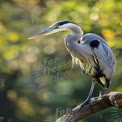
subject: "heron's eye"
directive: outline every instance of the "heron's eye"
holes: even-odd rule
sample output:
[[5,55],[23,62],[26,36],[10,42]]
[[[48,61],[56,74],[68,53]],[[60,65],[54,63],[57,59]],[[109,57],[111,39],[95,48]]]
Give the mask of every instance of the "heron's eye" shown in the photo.
[[80,44],[80,40],[78,40],[77,43]]

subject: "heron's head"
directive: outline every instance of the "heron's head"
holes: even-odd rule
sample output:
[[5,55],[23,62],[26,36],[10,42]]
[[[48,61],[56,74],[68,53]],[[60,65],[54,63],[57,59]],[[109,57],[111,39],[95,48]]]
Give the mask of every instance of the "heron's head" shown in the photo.
[[77,25],[75,23],[68,21],[61,21],[54,23],[54,24],[47,28],[35,34],[28,38],[29,39],[35,38],[35,37],[48,35],[61,31],[73,29],[71,28],[73,25]]

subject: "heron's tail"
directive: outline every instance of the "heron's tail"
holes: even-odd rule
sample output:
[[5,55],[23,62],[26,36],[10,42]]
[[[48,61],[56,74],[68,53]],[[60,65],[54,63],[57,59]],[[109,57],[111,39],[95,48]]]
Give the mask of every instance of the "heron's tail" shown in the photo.
[[110,80],[108,80],[105,76],[101,76],[100,78],[99,76],[99,80],[98,83],[104,88],[108,88],[110,84]]

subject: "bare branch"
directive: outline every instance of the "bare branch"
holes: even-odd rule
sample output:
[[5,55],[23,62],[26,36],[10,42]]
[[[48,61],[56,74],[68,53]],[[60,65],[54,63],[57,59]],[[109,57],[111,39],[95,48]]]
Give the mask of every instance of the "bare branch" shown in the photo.
[[80,105],[79,105],[73,109],[69,112],[67,113],[57,120],[55,121],[58,122],[78,122],[79,120],[84,118],[88,116],[104,109],[111,107],[120,107],[118,108],[122,107],[122,92],[111,92],[111,93],[103,95],[104,96],[95,97],[97,98],[92,98],[90,104],[85,104],[80,111],[79,107],[80,109]]

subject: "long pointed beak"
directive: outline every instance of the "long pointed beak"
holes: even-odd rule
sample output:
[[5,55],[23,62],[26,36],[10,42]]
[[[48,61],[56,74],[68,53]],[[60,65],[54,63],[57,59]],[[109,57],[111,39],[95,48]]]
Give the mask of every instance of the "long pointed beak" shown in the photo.
[[29,37],[28,39],[32,39],[38,37],[39,36],[43,36],[48,35],[52,33],[54,33],[54,28],[50,27],[46,29],[35,34]]

